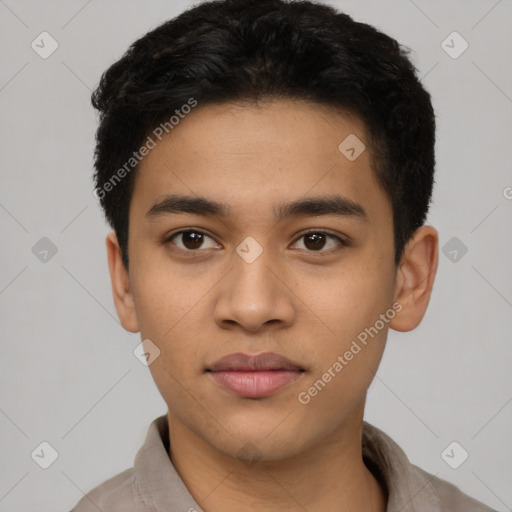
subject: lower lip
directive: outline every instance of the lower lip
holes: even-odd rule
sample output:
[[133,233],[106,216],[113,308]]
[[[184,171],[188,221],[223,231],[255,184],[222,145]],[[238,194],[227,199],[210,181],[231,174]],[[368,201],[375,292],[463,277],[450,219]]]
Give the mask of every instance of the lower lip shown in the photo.
[[286,385],[294,381],[300,376],[302,372],[285,370],[275,370],[271,371],[227,371],[209,372],[213,379],[222,387],[240,396],[247,398],[263,398],[272,395]]

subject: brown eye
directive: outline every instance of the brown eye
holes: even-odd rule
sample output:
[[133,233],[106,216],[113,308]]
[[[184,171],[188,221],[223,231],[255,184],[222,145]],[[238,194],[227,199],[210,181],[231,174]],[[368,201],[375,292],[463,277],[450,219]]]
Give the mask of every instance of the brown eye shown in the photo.
[[[212,247],[216,247],[217,245],[210,236],[200,231],[194,230],[188,230],[184,231],[181,231],[171,236],[167,241],[170,242],[177,247],[185,251],[196,251],[201,248],[206,248],[202,245],[204,245],[205,241],[209,239],[214,243],[209,246]],[[179,241],[176,244],[174,240]]]
[[[337,236],[326,232],[318,231],[313,232],[305,233],[298,240],[304,240],[303,244],[306,250],[310,252],[327,252],[331,249],[338,247],[347,245],[344,240]],[[329,240],[333,241],[338,242],[333,244],[325,250],[323,250],[328,244]]]
[[322,233],[311,233],[304,236],[304,245],[310,250],[319,250],[323,248],[326,242],[326,235]]

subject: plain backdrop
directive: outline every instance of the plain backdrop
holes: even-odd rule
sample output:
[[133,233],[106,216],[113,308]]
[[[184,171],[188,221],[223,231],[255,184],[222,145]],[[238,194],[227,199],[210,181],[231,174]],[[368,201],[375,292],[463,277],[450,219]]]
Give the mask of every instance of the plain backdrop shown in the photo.
[[[121,56],[131,42],[192,4],[188,1],[65,0],[57,1],[0,0],[0,96],[1,150],[0,221],[2,237],[0,292],[2,338],[0,414],[0,512],[67,511],[92,487],[131,466],[151,421],[167,410],[148,370],[133,354],[141,336],[124,331],[118,322],[112,300],[104,239],[109,229],[92,194],[92,160],[97,119],[89,98],[103,71]],[[512,228],[512,66],[512,3],[493,0],[409,0],[333,1],[328,2],[362,22],[370,23],[412,49],[411,57],[433,101],[437,116],[437,179],[429,221],[440,234],[440,262],[430,306],[421,326],[409,333],[390,332],[383,362],[369,392],[366,418],[398,441],[413,463],[459,486],[464,491],[501,512],[511,510],[512,352]],[[452,469],[440,454],[455,440],[470,456],[459,468]],[[45,60],[30,44],[44,37],[46,51],[55,43],[40,33],[47,31],[59,47]],[[57,452],[57,460],[46,470],[37,463],[37,453],[50,453]]]

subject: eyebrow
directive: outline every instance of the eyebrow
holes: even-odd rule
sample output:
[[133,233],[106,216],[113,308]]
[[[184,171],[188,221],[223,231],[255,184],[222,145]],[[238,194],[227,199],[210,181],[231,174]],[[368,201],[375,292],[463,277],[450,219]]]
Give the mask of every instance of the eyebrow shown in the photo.
[[[368,214],[360,204],[339,194],[310,197],[296,200],[274,206],[274,216],[278,222],[291,217],[321,216],[332,215],[352,218],[368,222]],[[202,216],[227,218],[230,214],[230,206],[223,202],[219,202],[202,196],[169,195],[153,205],[145,215],[146,219],[151,220],[166,215],[187,213]]]

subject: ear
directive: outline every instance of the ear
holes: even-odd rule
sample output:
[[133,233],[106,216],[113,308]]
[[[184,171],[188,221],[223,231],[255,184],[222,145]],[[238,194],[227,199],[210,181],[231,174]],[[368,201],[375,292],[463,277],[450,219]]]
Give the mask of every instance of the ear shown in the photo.
[[439,240],[438,233],[432,226],[424,225],[417,229],[406,245],[397,273],[395,285],[395,301],[402,306],[390,323],[390,327],[397,331],[410,331],[417,327],[421,321],[426,311],[430,298],[438,264],[438,246]]
[[106,236],[106,242],[113,297],[117,313],[122,325],[127,331],[135,333],[139,331],[138,322],[132,293],[130,288],[130,284],[128,272],[123,263],[121,255],[121,250],[115,232],[113,231]]

